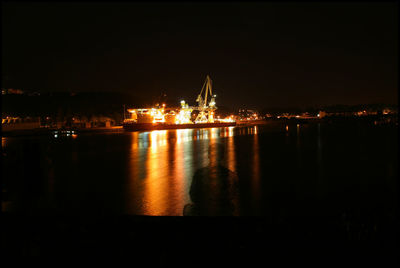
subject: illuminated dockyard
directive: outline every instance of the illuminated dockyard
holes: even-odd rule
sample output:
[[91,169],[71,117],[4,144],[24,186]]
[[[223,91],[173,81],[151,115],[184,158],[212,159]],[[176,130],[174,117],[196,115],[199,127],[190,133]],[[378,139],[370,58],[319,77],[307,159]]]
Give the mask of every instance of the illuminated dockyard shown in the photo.
[[126,256],[133,265],[143,262],[147,265],[166,266],[183,263],[191,266],[217,264],[224,266],[239,264],[244,267],[262,264],[291,262],[295,265],[333,262],[358,266],[375,263],[381,268],[397,261],[399,153],[398,149],[398,3],[393,1],[305,3],[244,1],[203,3],[178,1],[126,3],[122,1],[92,2],[37,2],[3,1],[2,6],[2,62],[1,105],[2,109],[1,252],[12,260],[33,256],[62,260],[82,257],[93,260],[108,257],[118,260]]
[[[172,107],[168,108],[165,103],[156,105],[155,107],[145,108],[140,108],[128,109],[130,117],[124,120],[124,128],[128,130],[154,129],[185,128],[215,127],[228,126],[234,126],[236,123],[232,117],[228,117],[223,119],[215,118],[215,111],[217,110],[216,101],[216,95],[212,91],[212,81],[208,75],[196,100],[198,106],[191,106],[182,99],[180,103],[180,107]],[[198,114],[192,121],[192,114],[195,110]]]

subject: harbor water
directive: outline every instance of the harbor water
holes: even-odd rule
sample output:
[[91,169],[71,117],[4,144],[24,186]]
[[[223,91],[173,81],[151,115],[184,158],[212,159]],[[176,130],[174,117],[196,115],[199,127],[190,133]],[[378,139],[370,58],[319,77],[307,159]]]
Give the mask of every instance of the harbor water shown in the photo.
[[[91,133],[57,136],[17,137],[2,138],[3,156],[3,211],[19,214],[58,213],[136,215],[183,216],[185,208],[194,204],[190,192],[194,177],[197,171],[218,166],[222,167],[235,177],[235,187],[238,194],[234,196],[235,212],[238,216],[267,215],[278,221],[293,214],[314,215],[321,213],[346,216],[355,213],[364,213],[373,216],[391,215],[395,210],[397,194],[396,179],[398,171],[397,160],[397,126],[376,126],[372,124],[311,124],[285,124],[243,127],[165,130],[144,132]],[[217,186],[208,186],[207,193],[218,192]],[[218,156],[218,151],[223,152],[222,157]],[[214,180],[222,179],[216,174]]]

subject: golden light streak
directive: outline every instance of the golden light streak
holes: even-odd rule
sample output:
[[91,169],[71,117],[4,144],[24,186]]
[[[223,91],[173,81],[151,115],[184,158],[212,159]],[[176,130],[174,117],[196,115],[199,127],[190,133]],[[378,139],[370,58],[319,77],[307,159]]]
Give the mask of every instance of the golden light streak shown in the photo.
[[228,130],[228,137],[233,137],[234,132],[233,131],[234,127],[229,127]]
[[232,172],[236,172],[236,164],[235,151],[233,133],[233,128],[235,127],[229,127],[228,137],[227,160],[227,165],[228,169],[232,171]]
[[132,132],[131,135],[131,148],[129,156],[129,179],[125,188],[126,190],[125,194],[126,206],[125,210],[129,214],[140,213],[144,214],[145,210],[142,208],[143,200],[143,191],[139,191],[136,189],[141,189],[143,180],[147,177],[145,164],[147,153],[147,147],[141,146],[140,143],[144,136],[144,133]]
[[2,137],[2,143],[1,144],[3,149],[5,147],[7,140],[5,137]]
[[[175,215],[182,215],[184,205],[190,202],[189,191],[192,173],[193,157],[193,153],[192,149],[193,143],[189,142],[176,142],[175,146],[174,155],[174,166],[173,175],[171,179],[173,186],[173,190],[175,193],[175,198],[170,202],[174,203],[174,209],[176,209],[174,212]],[[177,131],[177,136],[188,136],[192,137],[194,134],[192,129],[182,129]],[[176,195],[177,192],[180,195]]]
[[252,185],[254,196],[254,200],[255,204],[258,204],[260,200],[260,167],[259,150],[259,146],[258,135],[254,135],[253,138],[253,178]]
[[210,130],[211,134],[211,139],[215,139],[217,136],[217,128],[211,128],[211,132]]
[[144,185],[144,193],[143,200],[146,215],[166,215],[168,203],[165,199],[168,187],[167,183],[168,176],[167,172],[168,168],[168,164],[167,147],[162,146],[163,142],[166,138],[167,130],[161,131],[152,131],[150,135],[150,147],[147,151],[147,160],[146,164],[147,174],[146,181]]
[[209,166],[216,166],[218,164],[217,161],[217,154],[216,150],[218,150],[217,146],[215,146],[217,142],[216,139],[210,139],[209,141],[209,145],[207,149],[210,151],[208,151],[209,161]]

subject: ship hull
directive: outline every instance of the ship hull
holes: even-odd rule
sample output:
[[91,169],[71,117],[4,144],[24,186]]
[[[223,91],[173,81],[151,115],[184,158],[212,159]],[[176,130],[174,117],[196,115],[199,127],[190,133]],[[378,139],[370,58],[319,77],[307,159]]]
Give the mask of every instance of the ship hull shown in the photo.
[[236,122],[230,122],[228,123],[210,123],[188,124],[176,124],[154,123],[125,123],[123,124],[123,128],[128,131],[132,131],[153,130],[157,130],[178,129],[183,129],[204,128],[225,127],[227,127],[236,126]]

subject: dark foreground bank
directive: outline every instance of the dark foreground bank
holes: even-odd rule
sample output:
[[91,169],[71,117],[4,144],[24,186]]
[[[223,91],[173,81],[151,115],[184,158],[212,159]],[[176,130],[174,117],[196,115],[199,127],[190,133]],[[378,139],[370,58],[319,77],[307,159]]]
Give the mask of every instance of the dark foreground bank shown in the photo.
[[[296,257],[296,262],[320,260],[324,263],[347,261],[353,261],[358,264],[377,261],[382,264],[396,261],[397,221],[380,221],[360,212],[345,220],[346,215],[320,215],[312,217],[308,215],[297,215],[273,221],[267,217],[163,217],[141,216],[118,216],[38,215],[32,216],[3,213],[1,217],[2,255],[10,257],[29,256],[74,257],[78,256],[89,257],[126,256],[133,257],[136,261],[143,260],[153,264],[178,263],[188,259],[192,264],[215,258],[223,263],[239,261],[249,263],[257,260],[267,263],[278,260],[283,262],[294,261],[291,257]],[[283,254],[284,258],[277,257],[276,252]]]

